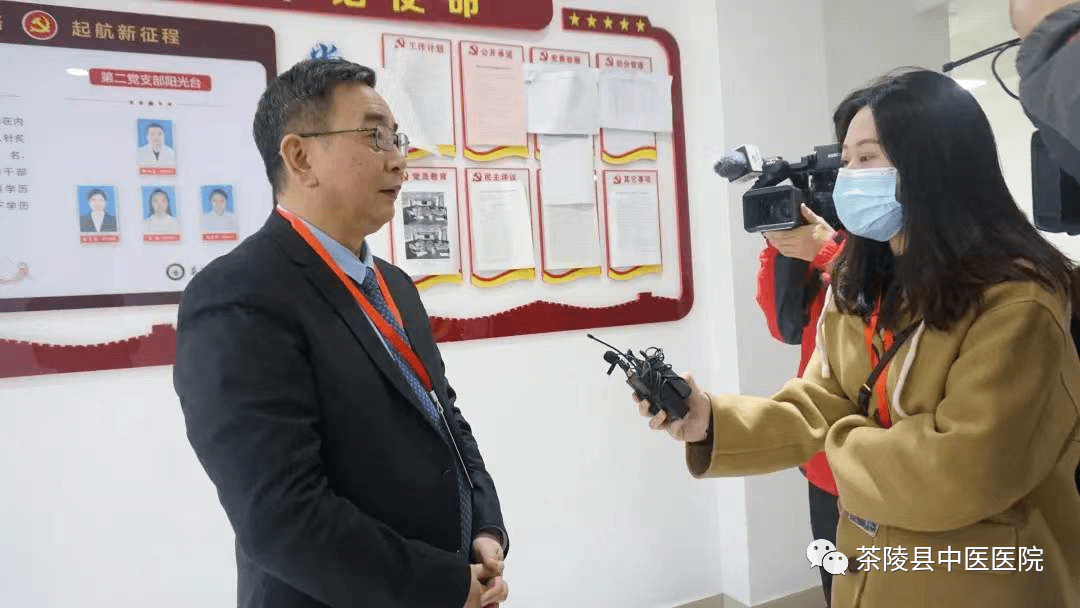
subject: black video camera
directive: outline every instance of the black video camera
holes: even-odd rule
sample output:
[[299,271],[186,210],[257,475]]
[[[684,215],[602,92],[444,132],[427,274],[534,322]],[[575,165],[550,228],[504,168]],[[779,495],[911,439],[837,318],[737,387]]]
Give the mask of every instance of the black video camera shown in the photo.
[[664,355],[662,349],[654,347],[640,353],[643,359],[637,357],[629,349],[624,353],[588,333],[587,336],[592,339],[612,349],[604,353],[604,360],[610,364],[607,374],[611,374],[617,365],[626,373],[628,385],[632,387],[639,399],[647,400],[650,404],[649,413],[655,415],[662,410],[670,421],[681,419],[688,413],[689,408],[685,401],[691,394],[690,386],[686,381],[673,372],[670,364],[664,363]]
[[[757,147],[750,145],[741,146],[725,155],[713,166],[716,173],[734,183],[742,183],[756,178],[755,184],[743,195],[743,211],[744,229],[748,232],[759,232],[794,228],[805,223],[800,207],[803,203],[834,227],[840,226],[832,199],[832,192],[841,163],[841,153],[839,144],[815,146],[815,153],[804,157],[798,163],[791,163],[780,158],[763,160]],[[791,180],[791,185],[777,185],[786,180]]]
[[1031,146],[1033,198],[1033,216],[1036,227],[1045,231],[1057,233],[1065,233],[1074,236],[1080,234],[1080,182],[1069,173],[1065,171],[1054,157],[1044,141],[1042,131],[1036,131],[1032,136]]
[[[716,173],[736,184],[757,178],[754,184],[743,196],[743,226],[748,233],[790,229],[806,223],[800,208],[803,203],[835,229],[843,227],[836,214],[832,193],[841,164],[841,149],[839,144],[815,146],[815,153],[804,157],[794,164],[779,158],[763,161],[756,146],[742,146],[725,155],[714,167]],[[783,342],[790,344],[800,344],[810,305],[822,287],[819,273],[812,271],[809,262],[781,255],[776,258],[774,266],[774,313]],[[784,180],[790,180],[792,185],[777,185]]]
[[[1033,217],[1035,226],[1042,231],[1068,234],[1072,236],[1080,235],[1080,176],[1075,165],[1075,158],[1070,161],[1072,165],[1070,171],[1061,165],[1061,159],[1055,158],[1047,141],[1047,135],[1038,130],[1033,133],[1030,146],[1031,154],[1033,198]],[[997,62],[1006,51],[1022,45],[1022,39],[1016,38],[992,46],[958,60],[946,63],[941,70],[947,74],[956,68],[991,54],[995,55],[991,63],[991,70],[998,83],[1009,96],[1019,101],[1020,97],[1008,89],[997,69]]]

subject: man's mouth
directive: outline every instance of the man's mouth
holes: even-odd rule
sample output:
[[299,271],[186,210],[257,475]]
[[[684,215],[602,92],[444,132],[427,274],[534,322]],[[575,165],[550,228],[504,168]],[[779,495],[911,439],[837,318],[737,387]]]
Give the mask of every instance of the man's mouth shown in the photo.
[[397,197],[400,190],[400,186],[398,187],[383,189],[379,191],[381,192],[395,198]]

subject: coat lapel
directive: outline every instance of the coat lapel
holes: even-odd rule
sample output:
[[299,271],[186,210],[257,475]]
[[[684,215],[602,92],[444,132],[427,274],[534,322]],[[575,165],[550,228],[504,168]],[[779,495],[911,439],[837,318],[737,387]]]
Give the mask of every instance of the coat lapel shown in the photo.
[[378,368],[396,388],[435,430],[439,430],[427,414],[425,408],[410,386],[398,364],[393,360],[373,326],[348,290],[318,255],[286,221],[274,212],[264,227],[269,230],[291,259],[301,267],[305,277],[326,300],[345,323]]

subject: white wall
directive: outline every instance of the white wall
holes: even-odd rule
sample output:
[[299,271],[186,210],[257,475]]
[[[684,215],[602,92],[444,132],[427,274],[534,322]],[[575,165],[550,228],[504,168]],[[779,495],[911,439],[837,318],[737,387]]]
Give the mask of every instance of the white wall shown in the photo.
[[[729,147],[745,143],[757,144],[764,154],[796,160],[811,152],[813,145],[830,142],[825,91],[825,48],[821,0],[794,0],[770,3],[717,1],[725,139]],[[813,586],[819,577],[805,559],[805,547],[811,540],[807,503],[807,484],[797,469],[775,474],[724,482],[738,487],[739,502],[720,500],[721,520],[739,524],[725,539],[724,591],[748,606]],[[730,196],[725,211],[732,229],[730,256],[733,268],[740,393],[769,395],[797,371],[799,348],[780,343],[769,336],[764,316],[755,300],[759,254],[765,243],[760,235],[743,232],[741,196],[746,186],[723,186]]]
[[891,0],[887,2],[867,0],[823,0],[827,60],[828,102],[831,109],[848,93],[893,68],[909,66],[938,70],[948,61],[949,47],[947,9],[944,1],[920,0]]
[[[681,445],[646,428],[621,381],[606,376],[600,349],[578,332],[443,345],[448,371],[496,480],[513,542],[507,573],[513,594],[508,607],[584,606],[630,608],[671,606],[721,592],[718,497],[712,483],[693,481],[685,470]],[[232,535],[214,493],[188,447],[168,367],[0,380],[0,530],[0,587],[5,606],[43,608],[157,606],[161,608],[224,607],[236,603]],[[677,323],[603,330],[603,338],[633,348],[660,344],[679,368],[696,372],[704,384],[718,390],[734,390],[737,385],[727,221],[722,187],[709,168],[708,144],[722,140],[715,29],[701,25],[716,20],[710,4],[676,14],[665,1],[590,0],[591,8],[645,13],[675,34],[683,54],[697,304],[687,318]],[[107,9],[270,24],[278,31],[279,69],[287,68],[312,41],[348,37],[349,20],[325,29],[325,20],[296,14],[177,3],[110,0],[64,0],[60,3]],[[146,331],[149,322],[173,319],[174,307],[150,309],[18,314],[0,316],[0,334],[45,340],[94,341]]]

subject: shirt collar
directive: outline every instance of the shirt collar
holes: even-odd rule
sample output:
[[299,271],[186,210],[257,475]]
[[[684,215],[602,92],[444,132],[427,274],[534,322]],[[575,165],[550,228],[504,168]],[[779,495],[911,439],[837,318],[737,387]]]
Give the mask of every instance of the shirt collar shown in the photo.
[[365,241],[359,256],[314,225],[280,204],[278,206],[290,212],[304,223],[346,275],[362,285],[367,275],[367,270],[373,266],[373,257],[370,250]]

